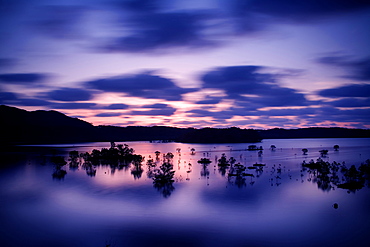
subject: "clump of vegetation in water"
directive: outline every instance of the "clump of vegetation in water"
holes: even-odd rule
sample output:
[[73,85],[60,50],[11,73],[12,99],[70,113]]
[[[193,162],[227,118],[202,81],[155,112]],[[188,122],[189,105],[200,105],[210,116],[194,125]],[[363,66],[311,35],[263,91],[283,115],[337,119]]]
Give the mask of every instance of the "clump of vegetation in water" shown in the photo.
[[347,189],[349,193],[354,192],[361,189],[365,186],[370,187],[370,160],[367,160],[363,163],[357,168],[353,165],[348,169],[344,163],[340,163],[334,162],[332,163],[323,161],[320,157],[316,162],[312,160],[307,163],[304,160],[302,164],[303,169],[307,169],[311,176],[312,181],[318,184],[319,188],[325,191],[329,191],[335,187],[343,189]]
[[210,159],[206,158],[202,158],[196,162],[200,163],[198,164],[210,164],[211,163]]
[[160,192],[162,193],[165,198],[169,197],[174,189],[173,183],[174,181],[174,176],[175,172],[173,169],[173,165],[169,162],[164,162],[159,168],[154,170],[153,173],[153,184],[156,189]]
[[[254,175],[250,173],[245,172],[247,168],[246,166],[242,165],[239,163],[238,163],[234,165],[231,165],[228,175],[228,181],[231,183],[235,183],[238,187],[242,187],[246,185],[246,178],[244,177],[251,177],[251,179],[254,178]],[[255,183],[251,181],[251,184]]]
[[255,145],[249,145],[247,150],[249,151],[262,150],[263,150],[263,147],[262,146],[258,147]]
[[127,165],[132,163],[135,164],[141,163],[143,161],[143,157],[140,155],[134,154],[134,150],[126,144],[122,145],[123,144],[116,145],[112,143],[110,148],[102,148],[101,150],[93,149],[91,153],[87,153],[83,154],[85,161],[89,161],[94,165],[110,165],[112,166]]
[[328,150],[321,150],[319,151],[322,157],[324,157],[328,154]]
[[223,177],[226,173],[226,170],[229,168],[230,164],[230,163],[225,154],[224,152],[219,160],[218,158],[218,165],[219,171]]
[[62,167],[66,165],[67,163],[64,158],[65,157],[59,156],[52,156],[50,160],[54,165],[54,170],[52,174],[52,177],[59,180],[64,179],[64,178],[67,173]]

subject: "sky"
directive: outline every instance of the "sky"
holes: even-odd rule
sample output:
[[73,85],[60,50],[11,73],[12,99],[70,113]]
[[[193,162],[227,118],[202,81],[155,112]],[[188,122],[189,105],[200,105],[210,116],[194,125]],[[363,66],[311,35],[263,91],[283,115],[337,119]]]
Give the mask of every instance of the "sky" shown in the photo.
[[31,110],[57,110],[69,116],[79,118],[95,125],[138,126],[210,127],[221,128],[235,127],[260,129],[281,128],[329,127],[370,128],[370,1],[366,0],[120,0],[0,0],[0,104]]

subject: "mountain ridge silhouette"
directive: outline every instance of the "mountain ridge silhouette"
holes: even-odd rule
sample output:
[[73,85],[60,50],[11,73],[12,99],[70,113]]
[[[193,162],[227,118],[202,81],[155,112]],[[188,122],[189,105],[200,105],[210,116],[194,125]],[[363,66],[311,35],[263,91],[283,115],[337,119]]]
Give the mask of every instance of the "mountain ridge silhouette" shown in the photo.
[[83,142],[128,141],[172,141],[188,143],[241,143],[258,142],[264,139],[310,138],[353,138],[370,137],[370,129],[325,128],[317,127],[312,128],[290,129],[283,129],[279,128],[264,130],[242,129],[235,127],[221,129],[219,128],[204,128],[200,129],[190,128],[181,128],[166,126],[154,126],[150,127],[140,126],[128,126],[124,127],[110,126],[95,126],[81,119],[70,117],[60,112],[52,110],[44,110],[28,111],[14,107],[4,105],[0,105],[0,123],[1,145],[34,144],[75,143]]

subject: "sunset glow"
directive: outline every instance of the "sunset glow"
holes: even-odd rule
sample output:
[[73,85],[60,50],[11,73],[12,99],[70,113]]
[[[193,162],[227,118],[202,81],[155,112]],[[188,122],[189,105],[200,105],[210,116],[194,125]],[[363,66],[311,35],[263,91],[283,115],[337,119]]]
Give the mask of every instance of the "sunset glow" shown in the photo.
[[330,127],[370,128],[370,50],[370,4],[366,1],[305,1],[305,8],[297,1],[285,0],[276,2],[271,0],[253,1],[219,1],[115,0],[111,1],[99,0],[62,0],[50,1],[42,0],[18,1],[6,0],[0,2],[0,104],[31,110],[56,110],[73,117],[77,117],[95,125],[134,126],[214,127],[269,128]]

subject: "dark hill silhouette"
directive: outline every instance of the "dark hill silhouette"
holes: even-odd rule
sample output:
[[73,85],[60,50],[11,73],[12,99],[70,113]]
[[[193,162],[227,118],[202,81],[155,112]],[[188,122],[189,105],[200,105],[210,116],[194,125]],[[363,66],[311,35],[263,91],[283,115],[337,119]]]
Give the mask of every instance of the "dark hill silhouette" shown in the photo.
[[1,105],[0,108],[0,115],[1,123],[0,121],[1,142],[6,144],[13,143],[25,144],[30,143],[39,144],[43,143],[76,142],[94,141],[94,137],[96,134],[95,127],[89,123],[79,119],[69,117],[57,111],[35,111],[31,112],[13,107]]
[[316,128],[294,129],[289,130],[281,129],[261,130],[241,129],[234,127],[225,129],[205,128],[201,129],[187,128],[180,128],[161,126],[148,127],[138,126],[117,127],[113,126],[95,126],[85,121],[75,118],[69,117],[57,111],[44,111],[40,110],[31,112],[13,107],[0,105],[0,145],[21,144],[75,143],[79,142],[112,141],[150,141],[159,140],[174,141],[188,143],[234,143],[257,142],[263,139],[290,138],[301,138],[370,137],[370,130],[360,129],[330,128]]

